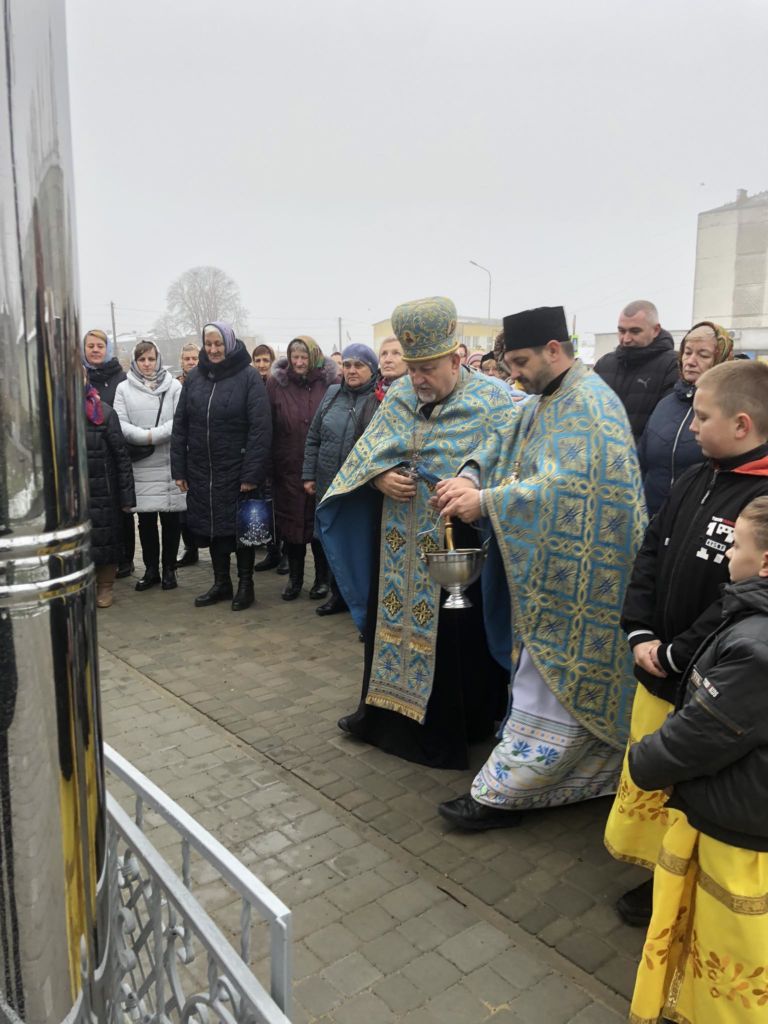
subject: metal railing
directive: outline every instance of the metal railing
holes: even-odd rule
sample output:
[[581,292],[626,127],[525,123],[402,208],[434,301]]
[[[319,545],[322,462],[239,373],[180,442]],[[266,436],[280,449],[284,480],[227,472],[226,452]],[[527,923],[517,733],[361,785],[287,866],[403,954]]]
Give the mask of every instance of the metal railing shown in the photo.
[[[121,755],[104,744],[106,770],[129,787],[134,801],[134,819],[107,793],[109,824],[109,864],[117,867],[113,893],[113,934],[122,1010],[132,1020],[165,1022],[216,1021],[229,1024],[289,1024],[291,976],[291,912],[263,883],[201,825]],[[238,953],[192,892],[192,852],[198,854],[240,901]],[[155,812],[173,831],[180,847],[181,873],[177,875],[145,833],[145,811]],[[252,971],[252,927],[264,921],[269,931],[270,963],[270,990],[269,994]],[[204,958],[196,956],[198,946],[206,953]]]

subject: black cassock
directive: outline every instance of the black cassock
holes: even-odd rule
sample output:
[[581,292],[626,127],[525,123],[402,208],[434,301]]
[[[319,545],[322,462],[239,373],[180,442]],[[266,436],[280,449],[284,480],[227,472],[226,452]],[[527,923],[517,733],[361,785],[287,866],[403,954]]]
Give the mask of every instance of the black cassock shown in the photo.
[[[378,606],[380,533],[375,536],[365,638],[365,657],[361,699],[357,711],[346,719],[352,734],[384,751],[409,761],[437,768],[464,769],[469,768],[469,746],[492,737],[495,725],[506,713],[508,672],[493,659],[486,642],[480,581],[473,584],[465,591],[473,606],[467,609],[442,609],[447,593],[441,590],[436,643],[433,685],[423,724],[390,710],[365,704],[371,674]],[[454,528],[456,547],[477,547],[477,532],[457,522]]]

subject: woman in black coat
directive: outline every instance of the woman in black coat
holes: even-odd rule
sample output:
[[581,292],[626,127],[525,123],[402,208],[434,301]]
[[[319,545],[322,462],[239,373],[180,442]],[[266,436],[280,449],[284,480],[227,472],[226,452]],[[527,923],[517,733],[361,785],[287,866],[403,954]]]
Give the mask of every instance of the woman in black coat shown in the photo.
[[187,526],[202,546],[210,545],[215,580],[210,589],[195,600],[195,606],[202,607],[233,598],[229,556],[236,550],[238,574],[238,590],[232,601],[232,610],[245,609],[253,603],[254,548],[236,548],[237,505],[242,494],[264,486],[269,470],[272,425],[269,407],[261,377],[251,365],[250,355],[229,324],[215,322],[204,326],[203,345],[197,368],[191,371],[183,388],[175,414],[171,444],[172,475],[180,489],[187,493]]
[[[86,370],[88,383],[94,387],[102,401],[112,405],[118,385],[126,379],[126,373],[115,356],[112,343],[105,332],[99,329],[92,329],[84,336],[82,350],[82,362]],[[133,562],[135,550],[135,526],[133,513],[129,510],[123,514],[124,557],[117,569],[117,578],[129,577],[133,571]]]
[[97,607],[104,608],[111,606],[113,599],[113,585],[117,566],[123,559],[123,528],[124,510],[132,508],[136,501],[132,466],[117,416],[106,402],[102,402],[94,386],[87,385],[85,394],[86,434],[89,486],[89,516],[91,520],[91,555],[96,568],[97,592]]

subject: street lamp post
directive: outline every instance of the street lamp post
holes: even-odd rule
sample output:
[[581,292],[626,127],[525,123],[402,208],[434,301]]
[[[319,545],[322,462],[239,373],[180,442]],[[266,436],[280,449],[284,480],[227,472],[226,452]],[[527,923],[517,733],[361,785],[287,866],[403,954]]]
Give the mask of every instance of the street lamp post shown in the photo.
[[487,316],[490,321],[491,317],[491,302],[492,282],[492,278],[490,270],[473,260],[469,260],[470,264],[471,264],[487,273],[489,278],[488,285],[488,311]]

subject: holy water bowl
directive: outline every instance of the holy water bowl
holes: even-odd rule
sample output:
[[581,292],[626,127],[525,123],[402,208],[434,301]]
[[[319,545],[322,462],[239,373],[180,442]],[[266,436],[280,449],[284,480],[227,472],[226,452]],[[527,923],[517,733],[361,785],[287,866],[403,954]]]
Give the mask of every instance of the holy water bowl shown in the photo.
[[485,548],[468,549],[442,550],[434,552],[421,552],[420,557],[426,564],[431,578],[449,593],[442,607],[446,609],[459,609],[472,607],[472,603],[464,594],[465,589],[478,579],[481,573],[486,555]]

